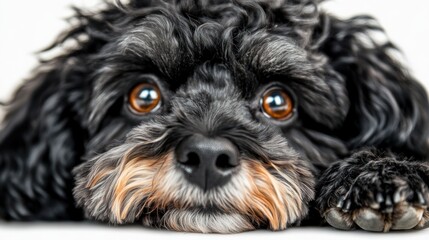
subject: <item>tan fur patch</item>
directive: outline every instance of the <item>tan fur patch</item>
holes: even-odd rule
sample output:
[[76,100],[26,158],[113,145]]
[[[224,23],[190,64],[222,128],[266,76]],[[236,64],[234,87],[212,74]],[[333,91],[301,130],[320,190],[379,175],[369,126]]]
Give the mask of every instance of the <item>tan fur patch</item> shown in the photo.
[[[191,222],[187,217],[196,216],[211,224],[222,227],[221,221],[241,222],[248,230],[251,222],[261,225],[267,224],[271,230],[279,230],[284,229],[290,224],[301,218],[307,212],[307,206],[303,203],[304,199],[312,191],[311,186],[301,186],[300,181],[302,177],[312,179],[311,171],[295,166],[293,161],[288,161],[263,163],[256,160],[242,160],[242,165],[239,171],[226,186],[212,192],[204,192],[186,181],[181,171],[176,168],[173,154],[170,153],[158,159],[144,159],[126,154],[122,160],[121,164],[116,170],[106,169],[95,175],[88,185],[90,188],[97,185],[104,178],[116,171],[111,201],[111,211],[114,221],[118,223],[130,222],[139,217],[144,209],[151,211],[163,210],[168,212],[161,221],[168,228],[180,231],[192,228],[191,226],[173,224],[175,218],[179,219],[183,224]],[[189,209],[213,204],[222,212],[218,214],[204,215]],[[212,231],[210,227],[201,225],[201,231]],[[223,193],[224,189],[229,187],[229,192]],[[174,210],[182,215],[173,215]]]
[[104,168],[100,170],[99,171],[99,172],[91,178],[88,182],[86,186],[86,188],[90,189],[95,187],[98,183],[102,182],[102,180],[110,175],[114,172],[114,169],[110,168]]
[[[171,154],[170,154],[158,159],[148,159],[134,158],[128,161],[123,161],[124,163],[121,168],[121,172],[117,178],[116,184],[113,196],[112,207],[112,212],[119,223],[121,223],[127,216],[131,207],[137,203],[144,201],[144,199],[154,193],[153,185],[161,178],[158,176],[161,169],[167,159],[171,159]],[[141,212],[145,206],[141,206],[139,214],[141,214]]]
[[[257,161],[248,161],[244,166],[249,176],[248,179],[252,186],[244,202],[236,206],[242,212],[252,216],[255,219],[261,221],[268,221],[271,230],[276,230],[285,229],[288,223],[293,222],[302,215],[303,205],[302,193],[296,182],[299,179],[291,179],[291,177],[283,173],[282,170],[293,171],[293,167],[289,165],[282,166],[282,169],[272,163],[264,164]],[[270,169],[274,171],[283,179],[281,181],[267,170]]]

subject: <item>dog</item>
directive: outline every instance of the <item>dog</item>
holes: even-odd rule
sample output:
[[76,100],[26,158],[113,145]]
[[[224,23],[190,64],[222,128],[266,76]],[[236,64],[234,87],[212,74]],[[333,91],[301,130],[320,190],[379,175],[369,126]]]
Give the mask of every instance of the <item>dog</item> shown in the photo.
[[384,32],[374,18],[365,15],[343,20],[319,10],[320,0],[131,0],[127,2],[106,2],[104,8],[91,12],[76,8],[72,24],[46,51],[61,49],[61,54],[41,62],[31,78],[20,86],[5,107],[6,114],[0,127],[0,218],[7,221],[77,221],[86,219],[115,224],[134,224],[177,231],[231,233],[260,229],[280,230],[304,224],[328,225],[343,230],[359,229],[374,231],[421,229],[429,225],[429,160],[429,107],[427,93],[397,58],[398,49],[391,42],[374,38]]

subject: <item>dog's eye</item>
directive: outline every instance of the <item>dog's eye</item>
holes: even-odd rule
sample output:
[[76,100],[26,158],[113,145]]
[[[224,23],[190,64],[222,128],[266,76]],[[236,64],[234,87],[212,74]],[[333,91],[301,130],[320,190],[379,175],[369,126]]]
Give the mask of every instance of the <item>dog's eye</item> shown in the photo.
[[134,87],[129,94],[128,102],[131,109],[136,113],[141,115],[149,113],[157,110],[161,104],[161,93],[159,88],[155,84],[147,83],[143,83]]
[[278,120],[284,120],[288,119],[292,116],[293,110],[293,102],[291,98],[285,90],[281,88],[272,88],[267,90],[263,95],[260,101],[261,109],[266,116],[273,119]]

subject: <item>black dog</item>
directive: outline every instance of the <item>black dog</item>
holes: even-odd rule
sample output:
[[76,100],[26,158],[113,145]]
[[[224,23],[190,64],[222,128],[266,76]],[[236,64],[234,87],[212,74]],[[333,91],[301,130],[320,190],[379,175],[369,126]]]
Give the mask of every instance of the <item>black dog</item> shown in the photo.
[[397,51],[392,43],[372,40],[372,33],[383,33],[373,18],[364,15],[344,21],[318,10],[318,0],[133,0],[126,4],[107,4],[105,9],[92,14],[76,9],[75,25],[61,36],[48,50],[66,45],[63,54],[41,64],[32,78],[22,85],[9,103],[0,134],[0,217],[7,220],[79,220],[85,218],[119,224],[135,223],[181,231],[230,233],[262,228],[281,230],[306,220],[326,222],[339,229],[361,228],[372,231],[385,231],[426,227],[429,221],[428,201],[429,167],[429,105],[425,91],[394,58]]

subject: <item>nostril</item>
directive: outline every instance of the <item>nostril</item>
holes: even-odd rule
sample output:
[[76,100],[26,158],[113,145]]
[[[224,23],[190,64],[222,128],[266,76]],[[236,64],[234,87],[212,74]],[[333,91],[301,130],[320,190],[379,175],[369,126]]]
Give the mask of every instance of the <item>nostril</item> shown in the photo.
[[200,163],[200,159],[197,153],[193,152],[187,153],[185,161],[181,162],[184,165],[188,167],[195,168],[197,168],[198,167]]
[[226,154],[222,154],[218,156],[215,163],[216,167],[221,170],[228,170],[233,168],[237,165],[232,164],[231,161],[231,157]]

